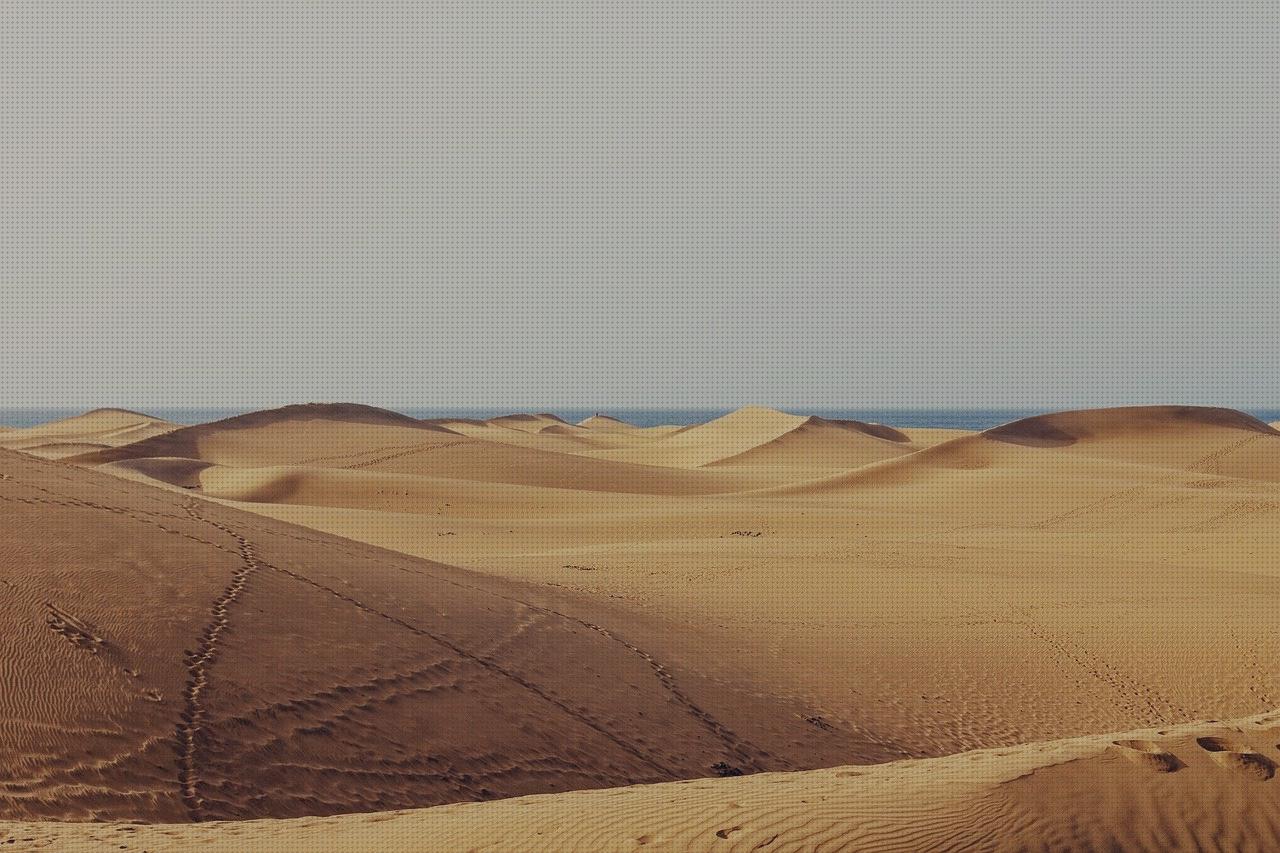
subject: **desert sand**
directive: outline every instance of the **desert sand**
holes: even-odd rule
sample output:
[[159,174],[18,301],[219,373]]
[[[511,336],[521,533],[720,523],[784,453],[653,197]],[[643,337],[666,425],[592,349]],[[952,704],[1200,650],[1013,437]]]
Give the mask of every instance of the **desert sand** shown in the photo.
[[159,435],[177,429],[179,425],[136,412],[120,409],[96,409],[80,415],[25,428],[0,427],[0,447],[15,449],[46,458],[61,458],[110,447],[116,447]]
[[1280,430],[1235,410],[1167,406],[1043,414],[978,434],[834,420],[749,407],[703,425],[638,428],[602,414],[573,425],[549,414],[427,421],[351,404],[310,404],[185,428],[114,410],[0,436],[0,480],[7,522],[0,534],[5,690],[0,695],[0,743],[13,759],[0,788],[0,839],[47,849],[246,849],[392,849],[563,850],[1272,849],[1279,840],[1273,776],[1280,742],[1280,633],[1271,628],[1280,581]]

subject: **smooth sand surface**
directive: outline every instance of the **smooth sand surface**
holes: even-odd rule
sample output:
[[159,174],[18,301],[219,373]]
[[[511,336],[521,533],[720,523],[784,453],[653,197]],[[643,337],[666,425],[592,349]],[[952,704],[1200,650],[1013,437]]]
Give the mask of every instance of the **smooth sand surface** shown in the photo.
[[27,428],[0,428],[0,447],[19,450],[45,458],[62,458],[127,444],[166,433],[178,429],[179,425],[136,412],[120,409],[98,409],[80,415]]
[[[199,817],[285,817],[390,809],[538,793],[542,798],[301,823],[158,829],[146,838],[210,838],[225,846],[251,832],[269,849],[303,849],[309,831],[347,847],[431,834],[448,841],[404,849],[1266,849],[1275,837],[1269,780],[1256,778],[1280,740],[1250,718],[1280,705],[1280,633],[1270,629],[1280,592],[1280,431],[1237,411],[1167,406],[1048,414],[981,433],[896,428],[751,408],[690,428],[631,428],[597,418],[575,426],[546,415],[424,422],[358,406],[295,406],[90,451],[59,465],[4,457],[81,487],[128,489],[129,501],[159,502],[175,524],[217,517],[233,586],[237,535],[272,550],[272,563],[308,577],[321,571],[342,616],[303,625],[275,615],[309,585],[275,569],[253,572],[284,585],[250,627],[227,632],[281,632],[310,651],[306,678],[258,683],[249,663],[217,656],[209,693],[227,704],[208,758],[227,777],[246,749],[237,782],[207,782],[208,812]],[[104,777],[83,794],[84,769],[56,791],[13,798],[0,816],[62,820],[89,816],[181,821],[192,816],[173,781],[173,719],[146,772]],[[221,594],[215,588],[202,603],[180,581],[162,577],[165,533],[142,586],[153,597],[131,607],[99,599],[97,588],[61,608],[87,624],[127,624],[135,643],[156,633],[148,653],[174,659]],[[422,653],[404,625],[437,635],[453,655],[490,658],[520,682],[478,665],[492,678],[456,697],[442,697],[434,680],[363,710],[368,684],[403,677]],[[551,736],[539,713],[474,728],[445,771],[428,759],[491,684],[555,698]],[[293,705],[346,684],[355,715],[316,712],[325,722],[266,722],[267,736],[240,722],[245,707]],[[415,571],[447,576],[469,591],[466,606],[403,584]],[[24,785],[45,784],[51,736],[31,728]],[[749,775],[676,787],[574,790],[741,772]],[[166,594],[197,611],[164,622],[167,635],[146,621]],[[317,655],[310,631],[343,641],[342,652]],[[739,829],[718,825],[729,802],[744,815]],[[15,658],[48,669],[50,659],[23,647]],[[275,673],[285,639],[264,640]],[[369,618],[396,636],[356,635]],[[67,714],[89,714],[87,701],[53,703]],[[1233,739],[1232,748],[1209,749],[1195,737]],[[1238,720],[1195,730],[1177,728],[1193,720]],[[102,578],[136,564],[101,562]],[[31,526],[23,535],[41,542],[59,537]],[[129,513],[87,513],[116,525]],[[74,725],[115,732],[99,718]]]

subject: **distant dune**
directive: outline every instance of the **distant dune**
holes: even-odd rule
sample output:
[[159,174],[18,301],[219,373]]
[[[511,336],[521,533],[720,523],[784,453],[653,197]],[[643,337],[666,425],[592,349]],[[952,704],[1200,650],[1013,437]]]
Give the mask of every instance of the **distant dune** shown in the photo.
[[339,457],[350,448],[362,447],[369,429],[377,427],[383,440],[422,443],[435,436],[457,435],[446,428],[386,410],[353,404],[305,404],[251,413],[205,424],[181,428],[127,445],[76,458],[78,464],[94,464],[149,457],[173,457],[199,459],[214,462],[258,464],[269,462],[287,462],[318,456]]
[[826,469],[854,468],[884,459],[904,455],[917,449],[907,435],[891,428],[849,420],[829,420],[809,416],[789,431],[740,453],[710,462],[706,466],[781,466],[793,468]]
[[83,414],[23,429],[5,429],[0,441],[0,447],[19,450],[46,458],[63,458],[127,444],[168,433],[180,426],[142,413],[119,409],[97,409]]
[[524,431],[538,432],[549,426],[559,426],[566,425],[565,421],[553,414],[544,413],[534,414],[525,414],[521,413],[491,418],[486,422],[492,425],[501,426]]
[[602,414],[597,414],[580,421],[579,426],[593,430],[611,431],[622,430],[633,430],[637,428],[634,425],[608,415]]
[[767,408],[748,406],[710,422],[676,430],[655,442],[603,454],[612,459],[687,468],[714,466],[798,466],[810,469],[847,469],[914,450],[905,434],[893,429],[852,421],[834,421],[791,414]]
[[1104,476],[1119,469],[1091,461],[1096,460],[1254,480],[1280,481],[1280,431],[1244,413],[1223,409],[1187,407],[1135,407],[1061,413],[1024,419],[977,434],[947,441],[901,458],[820,481],[783,488],[790,493],[814,493],[836,489],[905,482],[938,476],[947,471],[970,471],[1000,467],[1024,470],[1035,458],[1059,473],[1072,471],[1091,476]]
[[[96,465],[148,458],[183,459],[240,469],[259,469],[258,480],[274,478],[273,469],[288,480],[296,476],[280,467],[338,469],[532,485],[550,488],[661,494],[705,494],[733,491],[756,482],[749,477],[692,472],[672,473],[669,469],[587,457],[567,452],[563,444],[551,445],[502,424],[542,422],[543,416],[510,416],[479,427],[457,422],[452,429],[364,406],[291,406],[186,428],[132,444],[70,457],[77,465]],[[249,491],[287,495],[289,486],[261,483]],[[497,440],[495,432],[521,436],[513,443]],[[556,426],[568,426],[555,418]]]

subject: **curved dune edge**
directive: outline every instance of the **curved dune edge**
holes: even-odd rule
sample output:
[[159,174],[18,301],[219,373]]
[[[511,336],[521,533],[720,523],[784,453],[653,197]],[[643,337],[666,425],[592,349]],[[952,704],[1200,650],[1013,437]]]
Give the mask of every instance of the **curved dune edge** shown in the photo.
[[634,425],[623,420],[603,413],[598,413],[579,422],[578,426],[589,429],[609,431],[616,430],[634,430],[638,428]]
[[96,409],[85,413],[29,427],[0,429],[0,447],[17,450],[44,458],[59,459],[101,451],[164,435],[182,428],[178,424],[155,418],[146,414],[124,409]]
[[1099,463],[1143,466],[1213,474],[1222,477],[1280,481],[1280,430],[1236,409],[1180,406],[1145,406],[1067,411],[1029,417],[977,433],[956,437],[913,452],[864,465],[835,475],[764,490],[761,494],[819,494],[873,486],[900,485],[930,479],[947,472],[968,472],[1001,467],[1010,468],[1049,454],[1057,471],[1084,470]]
[[228,852],[252,848],[289,853],[312,851],[669,851],[795,851],[821,849],[862,851],[1100,849],[1153,850],[1234,850],[1244,840],[1263,850],[1280,843],[1280,807],[1275,770],[1280,757],[1280,711],[1227,722],[1203,721],[1162,729],[1098,735],[885,764],[654,784],[521,797],[499,801],[318,818],[157,825],[0,822],[0,845],[11,839],[33,850],[76,851],[115,849]]
[[907,434],[891,427],[850,420],[832,420],[814,416],[797,415],[761,406],[745,406],[711,421],[679,428],[641,446],[617,449],[600,454],[611,459],[677,468],[736,467],[798,467],[839,471],[885,458],[909,453],[916,448]]

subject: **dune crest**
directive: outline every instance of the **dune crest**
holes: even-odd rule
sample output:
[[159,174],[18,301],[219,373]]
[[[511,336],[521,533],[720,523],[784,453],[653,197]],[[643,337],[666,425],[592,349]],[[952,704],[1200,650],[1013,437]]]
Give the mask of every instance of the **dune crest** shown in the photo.
[[649,444],[600,454],[612,459],[687,468],[712,467],[800,467],[810,469],[842,470],[913,450],[906,435],[892,428],[855,421],[835,421],[812,416],[795,415],[766,407],[746,406],[714,420],[678,429]]
[[635,425],[609,415],[598,413],[579,422],[579,426],[589,429],[606,431],[623,430],[631,430],[638,429]]
[[558,416],[550,413],[517,413],[488,419],[486,423],[491,425],[532,432],[539,432],[550,426],[569,426],[566,422]]
[[779,491],[801,494],[813,494],[850,487],[862,487],[918,481],[946,471],[969,471],[997,467],[1023,467],[1037,456],[1024,452],[1041,453],[1041,465],[1057,470],[1102,471],[1089,459],[1174,469],[1252,480],[1280,482],[1280,431],[1249,415],[1230,409],[1162,406],[1084,410],[1031,417],[928,447],[909,455],[827,479],[785,487]]
[[120,446],[148,438],[160,436],[181,428],[180,425],[159,419],[143,413],[118,408],[99,408],[78,415],[26,428],[6,429],[0,439],[0,447],[18,450],[45,458],[62,459],[102,449]]

